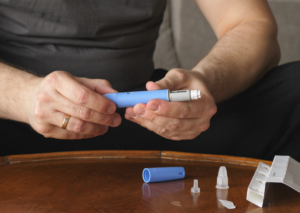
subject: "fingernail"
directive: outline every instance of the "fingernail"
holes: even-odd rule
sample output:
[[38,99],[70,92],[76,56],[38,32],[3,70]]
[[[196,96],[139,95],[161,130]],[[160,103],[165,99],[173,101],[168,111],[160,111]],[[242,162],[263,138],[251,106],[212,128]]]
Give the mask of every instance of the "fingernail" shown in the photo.
[[138,116],[132,111],[134,110],[131,110],[126,113],[130,116],[128,117],[136,118]]
[[118,116],[116,116],[113,121],[113,125],[116,126],[120,124],[121,120],[122,119]]
[[114,113],[116,109],[117,108],[113,105],[109,105],[108,110],[107,108],[107,113],[110,114]]
[[159,105],[155,104],[151,104],[151,105],[147,107],[148,109],[155,112],[159,111],[159,107],[160,109]]
[[143,107],[138,107],[135,111],[136,114],[142,116],[144,116],[146,113],[146,109]]

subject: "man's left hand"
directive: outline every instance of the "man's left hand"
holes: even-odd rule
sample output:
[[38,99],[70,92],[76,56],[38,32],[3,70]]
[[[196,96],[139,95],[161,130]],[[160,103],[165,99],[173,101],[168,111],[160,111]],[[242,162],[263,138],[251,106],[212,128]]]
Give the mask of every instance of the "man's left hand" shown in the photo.
[[164,78],[155,83],[153,82],[148,82],[146,86],[148,91],[149,90],[169,89],[170,91],[177,90],[201,90],[201,98],[197,100],[186,101],[182,102],[170,102],[159,99],[154,99],[145,104],[138,104],[133,107],[126,108],[125,118],[141,125],[151,131],[152,131],[165,138],[173,140],[189,140],[193,139],[209,128],[211,117],[216,113],[217,109],[214,99],[211,95],[206,86],[202,77],[199,72],[180,69],[171,69]]

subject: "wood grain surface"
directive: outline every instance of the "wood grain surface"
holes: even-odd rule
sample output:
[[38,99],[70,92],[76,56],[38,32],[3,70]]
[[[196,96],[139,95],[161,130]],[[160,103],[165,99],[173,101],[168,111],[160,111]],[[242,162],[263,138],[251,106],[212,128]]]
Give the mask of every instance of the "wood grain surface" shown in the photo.
[[[260,208],[246,201],[247,188],[260,160],[223,156],[157,151],[95,151],[85,152],[72,152],[11,156],[0,158],[1,165],[0,170],[0,213],[34,213],[49,212],[53,213],[74,212],[86,213],[107,212],[242,212],[255,213],[300,212],[300,194],[280,183],[272,188],[274,196],[269,199],[267,207]],[[187,176],[181,180],[145,184],[142,179],[142,170],[148,167],[184,166]],[[229,180],[229,190],[221,190],[215,188],[219,166],[226,166]],[[226,199],[231,201],[236,205],[236,209],[230,210],[222,206],[218,199]],[[198,179],[201,194],[192,194],[190,190],[194,179]]]
[[123,151],[119,150],[121,151],[78,151],[68,152],[46,153],[37,154],[17,155],[13,155],[5,157],[6,162],[11,164],[15,163],[19,163],[39,161],[63,160],[70,159],[94,159],[117,158],[119,159],[124,158],[135,158],[139,159],[148,158],[160,158],[161,152],[159,151]]

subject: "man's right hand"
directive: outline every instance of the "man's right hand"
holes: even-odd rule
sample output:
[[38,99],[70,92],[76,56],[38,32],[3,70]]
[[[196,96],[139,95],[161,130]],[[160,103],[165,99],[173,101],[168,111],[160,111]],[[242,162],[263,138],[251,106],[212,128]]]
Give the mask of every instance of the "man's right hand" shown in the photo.
[[[32,94],[28,103],[28,122],[37,132],[47,137],[62,139],[79,139],[95,137],[95,136],[102,135],[108,131],[108,126],[115,127],[121,124],[121,116],[116,112],[116,105],[111,101],[103,96],[104,94],[118,92],[113,89],[109,82],[105,80],[81,78],[75,77],[68,73],[63,71],[55,71],[43,78],[38,78],[33,81],[32,90]],[[71,116],[67,125],[66,129],[62,129],[62,124],[67,114]]]

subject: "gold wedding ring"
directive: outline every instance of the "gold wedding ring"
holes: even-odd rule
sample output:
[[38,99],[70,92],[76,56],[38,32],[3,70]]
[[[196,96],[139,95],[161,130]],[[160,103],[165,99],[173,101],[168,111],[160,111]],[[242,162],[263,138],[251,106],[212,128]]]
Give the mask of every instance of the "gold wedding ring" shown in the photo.
[[71,116],[70,115],[66,115],[66,118],[65,116],[64,120],[62,124],[62,128],[65,129],[66,129],[67,126],[70,118]]

